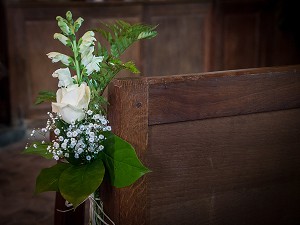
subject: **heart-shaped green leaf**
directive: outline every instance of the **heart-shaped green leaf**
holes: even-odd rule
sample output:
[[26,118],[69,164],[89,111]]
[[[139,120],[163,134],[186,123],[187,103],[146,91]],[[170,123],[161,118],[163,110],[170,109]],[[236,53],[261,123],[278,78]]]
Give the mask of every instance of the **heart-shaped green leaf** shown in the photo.
[[49,191],[59,191],[58,184],[59,179],[63,171],[70,167],[71,165],[68,163],[59,163],[49,168],[42,169],[36,180],[36,188],[35,192],[38,193]]
[[46,143],[43,144],[39,142],[34,142],[21,153],[28,154],[33,154],[41,156],[47,159],[51,159],[53,158],[53,154],[49,153],[47,149],[48,146],[52,144]]
[[105,170],[102,160],[99,159],[87,164],[81,165],[72,165],[63,172],[60,177],[59,182],[59,189],[62,196],[68,201],[73,204],[74,208],[75,208],[88,198],[89,195],[96,191],[96,190],[100,185],[102,181],[104,176]]
[[133,183],[142,176],[151,171],[146,167],[144,166],[138,158],[134,149],[129,143],[117,136],[111,133],[104,142],[103,160],[107,169],[109,173],[112,185],[119,188],[131,185]]

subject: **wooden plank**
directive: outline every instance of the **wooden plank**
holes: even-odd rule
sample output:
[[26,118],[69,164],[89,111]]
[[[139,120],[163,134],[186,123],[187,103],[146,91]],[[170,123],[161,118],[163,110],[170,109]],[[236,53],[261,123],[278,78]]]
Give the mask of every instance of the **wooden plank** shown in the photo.
[[278,224],[295,224],[299,223],[300,176],[300,156],[299,152],[300,140],[300,109],[263,113],[175,123],[150,126],[149,135],[149,148],[146,154],[147,160],[152,171],[148,176],[148,199],[150,207],[150,224],[161,225],[170,224],[174,225],[179,224],[193,225],[198,224]]
[[149,125],[202,119],[263,112],[300,107],[300,66],[290,66],[288,67],[266,68],[238,70],[219,72],[203,73],[192,75],[164,76],[160,77],[149,77],[147,81],[149,84]]
[[[110,87],[111,91],[109,97],[110,106],[109,109],[109,120],[114,133],[123,138],[133,145],[136,150],[138,156],[143,161],[145,153],[147,149],[148,133],[148,115],[147,90],[148,86],[144,79],[132,79],[130,80],[115,80]],[[103,193],[106,206],[111,217],[112,217],[116,224],[123,225],[147,225],[149,220],[148,213],[149,206],[147,202],[147,178],[143,177],[129,187],[118,189],[107,188],[110,192]]]

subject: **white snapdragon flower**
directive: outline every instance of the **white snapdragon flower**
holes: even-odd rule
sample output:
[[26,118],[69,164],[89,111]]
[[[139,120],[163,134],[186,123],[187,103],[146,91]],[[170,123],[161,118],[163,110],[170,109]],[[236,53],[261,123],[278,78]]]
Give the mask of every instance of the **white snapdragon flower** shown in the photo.
[[58,25],[64,34],[69,35],[72,33],[71,30],[67,24],[61,16],[57,16],[56,19],[58,21]]
[[99,62],[100,64],[103,60],[103,56],[98,56],[100,57],[93,56],[93,58],[91,62],[86,66],[86,71],[87,75],[89,75],[95,71],[97,72],[101,71],[100,70]]
[[94,46],[90,46],[92,47],[88,47],[86,51],[81,54],[81,59],[82,57],[81,63],[83,66],[87,66],[93,59]]
[[67,45],[70,43],[70,39],[64,35],[59,33],[55,33],[54,35],[54,39],[58,39],[60,42],[66,46]]
[[72,84],[73,84],[73,80],[71,76],[71,74],[69,68],[61,68],[57,70],[52,74],[52,77],[58,78],[59,80],[58,87],[67,87]]
[[79,46],[79,52],[82,54],[87,54],[87,51],[89,51],[89,47],[92,45],[94,45],[94,41],[96,41],[95,37],[94,37],[95,35],[93,31],[87,31],[82,37],[81,39],[82,41],[80,45]]
[[64,65],[69,66],[71,59],[70,57],[64,54],[63,54],[56,52],[51,52],[47,54],[48,58],[50,58],[52,60],[52,64],[53,63],[61,61]]

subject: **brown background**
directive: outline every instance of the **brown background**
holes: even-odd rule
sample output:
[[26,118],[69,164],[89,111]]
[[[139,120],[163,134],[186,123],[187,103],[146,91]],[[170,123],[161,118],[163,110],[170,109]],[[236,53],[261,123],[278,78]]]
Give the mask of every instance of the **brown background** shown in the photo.
[[51,51],[67,51],[60,43],[52,38],[54,32],[59,32],[55,20],[56,15],[64,15],[67,10],[71,10],[75,17],[81,16],[85,18],[85,23],[80,33],[82,34],[86,29],[99,26],[98,20],[111,21],[121,18],[130,22],[143,22],[153,24],[159,24],[158,29],[159,34],[154,40],[140,42],[127,52],[125,58],[134,60],[141,71],[141,76],[150,76],[193,73],[198,72],[296,64],[300,62],[299,39],[299,4],[294,1],[264,0],[247,0],[242,1],[232,0],[226,0],[210,1],[205,1],[143,1],[139,2],[109,1],[102,3],[88,3],[83,1],[67,2],[63,1],[59,2],[36,1],[31,3],[8,4],[5,8],[6,16],[1,15],[7,22],[4,26],[8,32],[1,33],[1,37],[8,45],[8,53],[5,55],[6,45],[1,45],[3,64],[7,66],[10,86],[10,93],[7,88],[8,79],[1,81],[1,85],[5,87],[1,93],[6,93],[7,98],[2,98],[1,104],[5,106],[10,105],[10,111],[6,106],[1,121],[11,119],[11,123],[17,125],[23,122],[29,125],[42,118],[49,109],[49,105],[34,106],[33,102],[39,90],[56,90],[56,81],[51,76],[52,72],[60,66],[53,63],[44,55]]

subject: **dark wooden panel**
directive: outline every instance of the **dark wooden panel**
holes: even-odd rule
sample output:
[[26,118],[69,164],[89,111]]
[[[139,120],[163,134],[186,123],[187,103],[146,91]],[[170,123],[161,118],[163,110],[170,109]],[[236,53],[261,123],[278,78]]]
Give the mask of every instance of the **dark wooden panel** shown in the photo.
[[[262,53],[260,47],[262,38],[264,37],[265,33],[261,33],[261,27],[262,15],[261,10],[263,7],[262,1],[257,1],[253,0],[249,1],[231,1],[219,0],[215,6],[214,15],[214,24],[213,28],[214,38],[212,46],[214,54],[212,58],[212,70],[220,70],[246,68],[261,67],[260,58]],[[273,19],[270,24],[273,24]],[[268,28],[267,25],[264,29]]]
[[194,75],[161,77],[154,77],[148,78],[149,86],[149,124],[156,124],[190,120],[227,116],[269,111],[300,107],[300,66],[291,66],[293,67],[271,68],[263,68],[255,70],[241,70],[221,72],[206,73]]
[[25,34],[24,32],[25,40],[23,48],[26,53],[24,73],[21,75],[26,77],[26,82],[27,92],[24,92],[24,97],[26,101],[26,106],[25,118],[31,119],[44,112],[46,117],[46,112],[51,110],[51,105],[47,103],[48,104],[35,105],[34,103],[39,91],[43,90],[56,91],[57,89],[57,79],[53,78],[52,74],[55,70],[64,66],[60,64],[53,64],[46,54],[50,52],[60,52],[69,55],[70,51],[58,41],[53,39],[53,34],[60,31],[57,24],[54,20],[48,20],[44,21],[25,21],[24,24]]
[[146,12],[147,22],[153,24],[158,24],[158,35],[156,38],[145,43],[145,49],[144,53],[146,62],[144,74],[147,76],[153,76],[175,74],[181,74],[207,71],[209,67],[210,48],[210,14],[211,6],[208,4],[191,4],[175,5],[164,5],[149,7]]
[[230,14],[225,16],[224,21],[224,37],[223,41],[224,51],[223,55],[224,65],[224,70],[233,69],[246,68],[250,68],[259,67],[259,30],[259,13],[249,13],[247,14]]
[[299,140],[300,128],[299,109],[221,118],[151,126],[149,132],[149,148],[146,155],[148,163],[153,172],[148,175],[148,199],[150,207],[150,224],[161,225],[170,224],[174,225],[179,224],[193,225],[200,224],[244,224],[249,225],[278,224],[297,224],[300,218],[298,213],[300,209],[298,203],[300,196],[300,167]]
[[216,0],[214,6],[212,33],[213,44],[211,45],[213,54],[212,59],[212,65],[211,70],[220,70],[246,68],[291,65],[300,63],[299,44],[299,5],[299,1],[287,0],[283,1],[263,0]]

